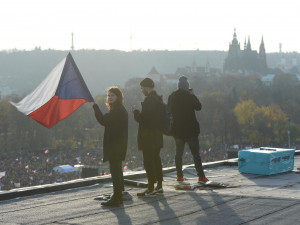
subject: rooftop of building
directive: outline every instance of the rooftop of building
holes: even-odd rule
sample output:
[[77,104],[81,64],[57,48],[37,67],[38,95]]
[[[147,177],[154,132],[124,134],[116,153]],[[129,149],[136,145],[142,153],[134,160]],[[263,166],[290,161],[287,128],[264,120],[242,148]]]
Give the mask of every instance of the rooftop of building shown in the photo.
[[[124,202],[121,207],[102,207],[95,197],[112,193],[112,187],[109,176],[88,178],[63,183],[16,189],[0,193],[0,224],[7,224],[168,224],[172,225],[187,224],[273,224],[300,224],[300,174],[298,169],[300,165],[300,157],[297,153],[293,171],[271,175],[260,175],[240,173],[237,166],[237,159],[208,163],[204,163],[206,176],[212,181],[227,185],[221,188],[217,187],[204,186],[191,190],[177,190],[173,187],[177,183],[175,168],[164,168],[164,194],[146,198],[138,198],[135,194],[143,189],[127,184],[125,188],[132,196],[133,200]],[[187,165],[184,169],[185,181],[197,185],[197,175],[192,165]],[[141,182],[146,182],[144,171],[126,174],[125,178]]]

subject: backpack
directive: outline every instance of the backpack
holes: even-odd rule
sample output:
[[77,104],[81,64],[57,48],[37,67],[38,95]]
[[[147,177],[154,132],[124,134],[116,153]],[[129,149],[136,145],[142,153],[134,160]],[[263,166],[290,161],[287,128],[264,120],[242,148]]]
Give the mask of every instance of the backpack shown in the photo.
[[169,109],[168,105],[161,100],[160,102],[159,100],[158,113],[159,114],[158,117],[159,119],[158,124],[159,128],[162,132],[163,134],[168,136],[172,136],[172,135],[173,117]]

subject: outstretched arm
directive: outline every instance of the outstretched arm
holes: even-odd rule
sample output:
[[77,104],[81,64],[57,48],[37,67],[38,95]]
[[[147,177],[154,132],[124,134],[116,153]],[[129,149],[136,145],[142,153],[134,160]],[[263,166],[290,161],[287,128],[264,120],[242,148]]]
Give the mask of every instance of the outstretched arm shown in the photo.
[[99,123],[104,126],[105,125],[103,113],[101,111],[99,107],[95,102],[93,106],[93,107],[95,115],[96,118]]

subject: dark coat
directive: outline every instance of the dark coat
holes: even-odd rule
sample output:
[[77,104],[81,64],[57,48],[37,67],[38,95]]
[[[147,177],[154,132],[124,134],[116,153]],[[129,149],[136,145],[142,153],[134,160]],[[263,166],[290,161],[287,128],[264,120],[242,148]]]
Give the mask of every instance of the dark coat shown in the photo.
[[162,101],[161,97],[157,95],[156,91],[151,91],[147,97],[146,95],[146,97],[142,103],[142,108],[141,113],[138,109],[134,111],[134,116],[135,120],[139,123],[138,136],[138,146],[139,150],[150,149],[151,147],[158,148],[160,148],[159,149],[163,147],[163,137],[162,132],[159,128],[158,123],[159,119],[158,117],[158,113],[157,109],[160,103],[158,102]]
[[116,108],[112,109],[107,113],[103,115],[97,104],[94,104],[93,106],[96,118],[99,123],[105,127],[104,133],[103,148],[103,161],[121,160],[125,160],[126,153],[127,149],[128,139],[128,113],[123,105],[117,106]]
[[173,130],[172,130],[174,137],[182,138],[186,138],[197,137],[200,133],[200,127],[198,122],[196,118],[195,111],[200,111],[202,107],[200,102],[196,96],[187,91],[182,89],[178,89],[178,90],[174,92],[169,96],[168,101],[168,105],[171,112],[173,116]]

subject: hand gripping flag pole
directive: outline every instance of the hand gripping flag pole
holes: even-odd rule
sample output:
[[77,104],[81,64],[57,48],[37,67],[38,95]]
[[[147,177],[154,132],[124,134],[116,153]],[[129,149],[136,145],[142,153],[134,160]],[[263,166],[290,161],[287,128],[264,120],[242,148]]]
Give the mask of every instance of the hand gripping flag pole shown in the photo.
[[94,102],[94,100],[84,81],[80,72],[77,67],[73,58],[70,53],[50,72],[50,73],[35,90],[25,97],[18,103],[11,102],[19,111],[27,115],[49,129],[60,121],[66,118],[80,107],[87,102]]

